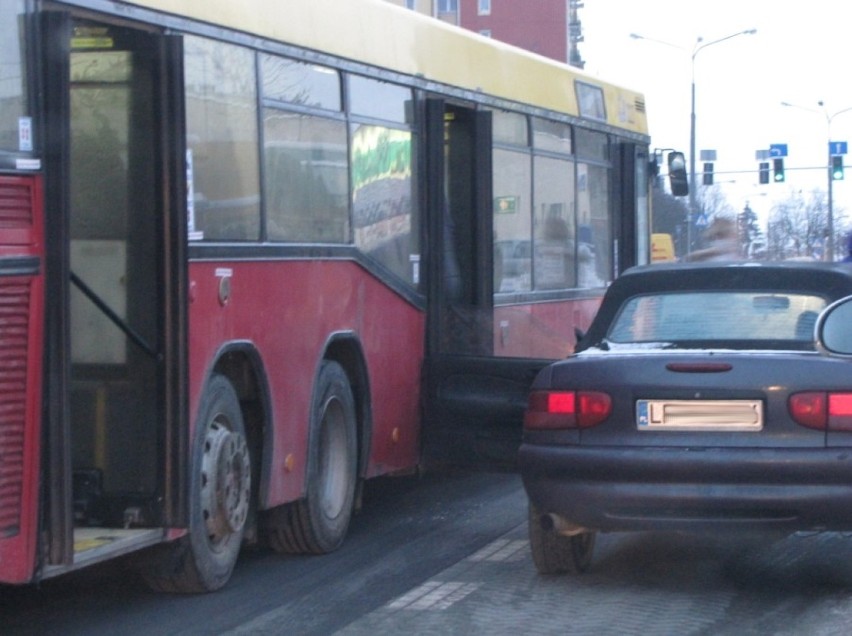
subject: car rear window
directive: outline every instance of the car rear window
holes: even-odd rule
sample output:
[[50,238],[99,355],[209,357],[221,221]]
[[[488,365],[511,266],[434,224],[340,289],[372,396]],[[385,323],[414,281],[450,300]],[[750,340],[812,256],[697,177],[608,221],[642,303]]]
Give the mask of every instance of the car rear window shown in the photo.
[[610,343],[628,343],[671,342],[683,345],[692,342],[768,341],[798,343],[798,347],[813,340],[814,325],[818,314],[827,304],[822,296],[794,293],[779,293],[760,291],[692,291],[694,292],[649,294],[632,297],[624,303],[611,326],[607,338]]

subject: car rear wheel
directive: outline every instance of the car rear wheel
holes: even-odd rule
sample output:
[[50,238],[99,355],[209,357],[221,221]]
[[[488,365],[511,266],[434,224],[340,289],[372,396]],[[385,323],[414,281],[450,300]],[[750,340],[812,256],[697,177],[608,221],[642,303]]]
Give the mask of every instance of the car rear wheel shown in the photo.
[[528,522],[530,545],[534,564],[540,574],[579,574],[586,571],[591,564],[596,536],[596,532],[588,531],[569,536],[563,535],[551,528],[546,528],[542,521],[542,514],[530,501]]

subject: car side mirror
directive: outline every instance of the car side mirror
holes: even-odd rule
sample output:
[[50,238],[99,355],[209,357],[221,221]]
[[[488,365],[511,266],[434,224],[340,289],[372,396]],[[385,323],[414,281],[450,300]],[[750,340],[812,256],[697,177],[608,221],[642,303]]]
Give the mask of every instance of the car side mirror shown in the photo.
[[820,314],[816,324],[816,336],[819,349],[830,354],[845,356],[852,356],[852,295],[833,303]]

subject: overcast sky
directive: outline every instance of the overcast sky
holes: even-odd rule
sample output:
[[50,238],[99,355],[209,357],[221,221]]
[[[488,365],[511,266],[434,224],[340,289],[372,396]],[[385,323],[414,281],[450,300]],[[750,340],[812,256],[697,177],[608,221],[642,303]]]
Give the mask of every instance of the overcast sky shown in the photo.
[[[699,36],[707,43],[750,28],[758,29],[755,35],[743,35],[700,49],[695,58],[697,159],[701,149],[716,149],[717,181],[737,181],[723,186],[730,203],[740,211],[746,202],[763,215],[775,200],[786,198],[792,190],[809,194],[813,188],[827,189],[827,173],[829,128],[826,117],[852,107],[852,74],[849,70],[852,36],[845,3],[834,0],[721,0],[700,2],[693,0],[584,0],[585,6],[578,11],[586,40],[579,47],[588,72],[645,93],[653,147],[682,149],[688,156],[692,54]],[[788,144],[787,184],[758,185],[756,151],[778,143]],[[834,183],[835,213],[839,217],[841,208],[852,217],[852,155],[846,157],[846,180]],[[831,118],[831,140],[848,142],[852,152],[852,110]],[[668,43],[631,39],[631,32]],[[782,100],[805,108],[782,107]]]

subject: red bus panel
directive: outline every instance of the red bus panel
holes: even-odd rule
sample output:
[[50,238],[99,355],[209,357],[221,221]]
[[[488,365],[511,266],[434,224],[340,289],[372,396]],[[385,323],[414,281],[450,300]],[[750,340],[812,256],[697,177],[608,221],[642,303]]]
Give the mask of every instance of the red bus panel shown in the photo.
[[35,561],[38,496],[38,472],[42,351],[43,279],[41,260],[43,242],[41,180],[37,177],[0,176],[0,583],[25,583],[32,578]]
[[[420,376],[424,353],[425,315],[353,261],[254,261],[193,262],[190,267],[190,413],[197,414],[203,382],[220,348],[227,342],[251,343],[263,364],[272,400],[270,417],[274,428],[266,505],[276,505],[299,498],[304,491],[311,394],[314,374],[331,334],[352,333],[362,348],[369,387],[372,416],[365,476],[370,477],[414,468],[419,460]],[[230,294],[228,302],[220,302],[221,279],[228,277]]]

